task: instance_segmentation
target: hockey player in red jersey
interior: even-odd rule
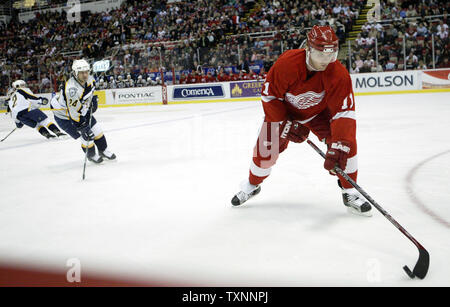
[[[270,175],[271,169],[275,164],[280,153],[286,149],[289,142],[302,143],[308,136],[310,131],[327,144],[328,148],[324,164],[324,168],[335,176],[334,167],[338,166],[354,180],[358,179],[355,107],[351,78],[345,67],[337,60],[338,48],[338,39],[330,26],[314,26],[307,35],[305,49],[288,50],[282,54],[271,68],[263,85],[261,96],[265,117],[254,152],[250,167],[249,178],[241,183],[240,190],[232,199],[232,204],[236,206],[240,205],[260,192],[262,182]],[[353,213],[367,216],[371,216],[371,206],[347,181],[339,176],[338,183],[342,190],[344,205]]]
[[[212,75],[211,71],[208,71],[206,78],[206,82],[209,83],[216,82],[217,80],[217,78],[216,77]]]
[[[189,84],[194,84],[199,82],[199,78],[196,71],[194,70],[193,69],[192,73],[188,74],[187,81],[186,83]]]
[[[231,71],[229,77],[229,81],[239,81],[240,79],[240,73],[236,73],[236,74]]]
[[[207,83],[207,75],[206,77],[205,73],[203,69],[201,70],[200,71],[198,75],[198,79],[197,83]]]
[[[217,79],[219,82],[230,81],[230,79],[228,75],[224,72],[222,68],[221,68],[217,77]]]
[[[185,73],[183,71],[180,76],[179,83],[180,84],[186,84],[187,82],[187,77]]]

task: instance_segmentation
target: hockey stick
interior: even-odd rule
[[[82,180],[86,179],[85,178],[86,168],[87,163],[87,159],[89,148],[89,139],[87,142],[87,147],[86,147],[84,163],[83,169]],[[90,127],[92,115],[91,105],[89,108],[89,116],[88,127]]]
[[[336,173],[337,173],[343,177],[357,190],[385,217],[398,229],[410,240],[412,241],[419,251],[419,257],[417,262],[412,272],[406,265],[403,268],[410,278],[414,278],[416,276],[422,279],[426,276],[429,266],[429,254],[425,248],[411,235],[390,215],[374,200],[370,196],[351,178],[340,168],[336,166],[334,169]],[[306,138],[307,143],[318,153],[325,159],[326,157],[325,153],[320,150],[313,142]]]
[[[1,142],[2,142],[8,138],[14,131],[16,131],[17,128],[14,128],[12,131],[1,140],[0,141]]]

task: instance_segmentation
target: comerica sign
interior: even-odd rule
[[[199,98],[220,97],[224,97],[224,91],[222,85],[212,85],[208,86],[191,86],[181,87],[175,86],[173,90],[173,99],[192,99]]]

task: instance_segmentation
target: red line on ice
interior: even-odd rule
[[[417,164],[411,169],[406,177],[406,189],[410,198],[419,208],[438,222],[448,228],[450,228],[450,223],[441,217],[426,206],[419,198],[414,192],[413,185],[413,178],[416,173],[422,166],[436,158],[446,154],[450,153],[450,149],[441,153],[432,156],[428,158]]]

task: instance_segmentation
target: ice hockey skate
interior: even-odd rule
[[[104,151],[100,151],[100,156],[107,159],[108,160],[114,160],[116,159],[116,155],[108,150],[106,148]]]
[[[56,136],[52,134],[46,129],[42,127],[42,128],[38,130],[39,133],[46,138],[49,139],[55,138]]]
[[[88,154],[88,160],[94,163],[99,164],[103,162],[103,159],[99,154],[95,153],[94,155],[90,156]]]
[[[358,192],[354,187],[350,189],[343,189],[342,192],[343,202],[349,212],[353,214],[370,217],[372,214],[372,208],[370,204]]]
[[[261,190],[261,189],[260,185],[253,185],[248,182],[249,181],[243,181],[240,186],[241,190],[232,198],[231,202],[233,206],[239,206],[241,205],[251,198],[258,194]]]

